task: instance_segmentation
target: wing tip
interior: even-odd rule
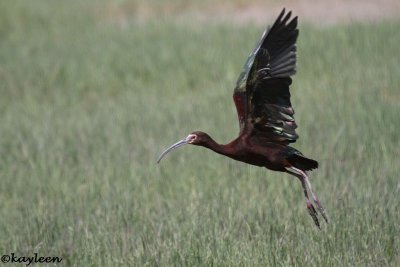
[[[292,25],[294,25],[293,29],[295,29],[297,25],[298,21],[298,17],[297,15],[295,16],[290,20],[290,19],[292,15],[292,10],[289,10],[286,14],[286,8],[284,7],[278,16],[274,24],[275,25],[279,24],[280,25],[284,25],[286,26],[294,24]],[[286,22],[290,21],[289,22],[289,23]]]

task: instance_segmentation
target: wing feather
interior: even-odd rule
[[[256,46],[248,58],[238,79],[234,93],[234,98],[238,113],[241,132],[245,131],[257,137],[256,139],[271,142],[286,144],[297,141],[298,136],[295,130],[297,126],[293,116],[294,112],[291,105],[289,87],[292,81],[290,77],[296,73],[296,41],[298,36],[297,21],[297,17],[291,18],[291,12],[286,13],[284,8],[273,25],[265,30]]]

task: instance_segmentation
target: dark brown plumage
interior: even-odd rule
[[[272,26],[265,30],[260,40],[248,58],[238,79],[233,96],[237,111],[240,128],[240,134],[236,139],[225,145],[217,144],[208,134],[198,131],[192,133],[187,137],[171,146],[160,155],[158,162],[170,151],[186,144],[196,145],[205,147],[215,152],[249,164],[267,168],[271,170],[285,172],[297,177],[301,182],[306,200],[307,207],[316,225],[320,227],[316,211],[308,196],[308,189],[322,217],[328,222],[324,209],[312,189],[306,171],[318,168],[318,162],[304,156],[301,152],[288,145],[299,139],[296,131],[297,125],[294,119],[294,111],[291,105],[289,87],[292,82],[291,76],[296,73],[296,42],[299,32],[297,28],[297,17],[291,18],[291,12],[285,13],[285,8],[280,14]]]

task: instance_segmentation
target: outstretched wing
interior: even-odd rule
[[[240,132],[247,131],[265,141],[286,144],[297,141],[298,136],[295,131],[297,126],[293,117],[294,112],[291,106],[289,87],[292,81],[290,77],[296,73],[296,42],[298,34],[297,23],[297,17],[290,20],[291,12],[285,13],[285,9],[283,9],[274,24],[264,32],[260,40],[253,51],[249,56],[239,77],[237,83],[233,96],[237,110],[240,124]]]

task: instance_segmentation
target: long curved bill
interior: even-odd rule
[[[158,164],[164,156],[171,151],[180,147],[184,145],[188,144],[189,140],[189,138],[186,138],[172,145],[163,152],[159,157],[157,161]]]

